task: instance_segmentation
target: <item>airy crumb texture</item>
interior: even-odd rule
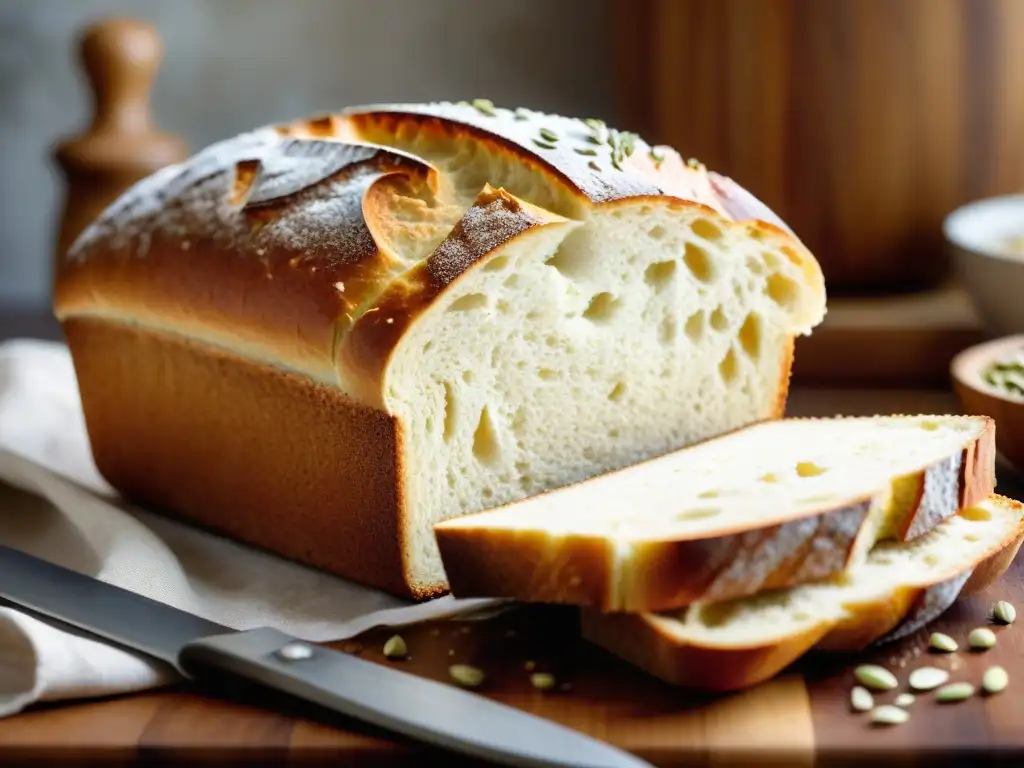
[[[90,334],[76,333],[75,361],[92,372],[82,383],[92,441],[107,479],[130,478],[133,494],[246,540],[286,551],[356,580],[423,597],[446,588],[446,578],[431,528],[436,522],[536,494],[783,413],[795,336],[810,332],[825,316],[824,281],[816,260],[772,213],[733,183],[674,153],[599,123],[480,104],[371,106],[265,128],[219,143],[131,188],[81,235],[56,275],[55,308],[61,320],[125,341],[185,340],[192,355],[228,358],[257,377],[270,368],[290,375],[289,391],[333,389],[332,408],[380,412],[389,423],[370,455],[387,455],[388,466],[366,472],[366,485],[333,498],[335,520],[355,520],[380,537],[397,537],[401,572],[386,575],[355,557],[333,558],[334,547],[278,545],[261,527],[210,512],[212,501],[245,484],[233,461],[176,491],[146,481],[156,461],[188,466],[160,436],[126,454],[104,444],[124,437],[102,391],[117,388],[94,363],[115,353],[84,345]],[[285,402],[259,398],[256,385],[219,404],[189,376],[174,391],[158,381],[137,399],[230,411],[236,420],[262,424],[265,410],[289,410]],[[292,451],[276,474],[280,487],[336,487],[328,464],[313,443]],[[327,529],[333,513],[320,491],[292,501]],[[332,424],[340,441],[363,439],[341,418]],[[388,473],[396,479],[393,493],[383,493],[374,483]],[[256,437],[246,428],[247,439],[282,440],[280,431]],[[137,361],[140,366],[164,365],[157,354]],[[232,448],[240,459],[252,451],[240,440]],[[303,442],[285,428],[287,445]],[[339,522],[335,537],[351,535]]]
[[[441,523],[435,528],[452,589],[457,596],[501,596],[533,601],[581,603],[609,610],[650,611],[685,605],[698,600],[719,600],[829,576],[860,560],[877,540],[915,538],[964,507],[986,498],[994,489],[994,423],[986,417],[921,416],[819,419],[783,419],[761,423],[636,465],[492,510]]]
[[[891,635],[909,621],[915,630],[937,613],[922,617],[922,607],[933,601],[947,608],[959,593],[984,588],[1004,572],[1018,551],[1024,531],[1024,507],[1019,502],[993,495],[988,500],[962,511],[911,542],[880,542],[864,561],[843,574],[823,582],[767,592],[738,600],[694,605],[682,611],[656,614],[603,614],[587,608],[583,613],[584,634],[588,639],[676,684],[721,689],[745,687],[767,679],[812,648],[852,652]]]

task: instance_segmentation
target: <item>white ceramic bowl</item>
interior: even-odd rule
[[[1024,235],[1024,193],[983,199],[966,205],[952,212],[944,221],[943,232],[952,252],[953,266],[957,277],[970,296],[980,319],[991,336],[1024,333],[1024,255],[1015,257],[1001,250],[1000,245],[1012,237]]]

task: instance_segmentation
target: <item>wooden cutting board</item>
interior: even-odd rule
[[[1019,726],[1024,700],[1024,624],[996,628],[999,644],[988,652],[932,656],[926,649],[926,632],[856,658],[809,658],[779,678],[738,695],[700,696],[667,687],[579,638],[572,610],[533,606],[480,621],[430,623],[401,630],[412,656],[405,662],[387,662],[380,651],[391,631],[374,631],[336,647],[380,664],[392,664],[421,676],[447,681],[447,666],[454,662],[474,664],[489,675],[482,694],[579,729],[631,751],[658,766],[699,764],[862,765],[870,760],[919,764],[934,756],[973,758],[1024,756],[1024,730]],[[0,722],[0,762],[27,759],[125,760],[159,758],[177,761],[208,760],[329,760],[358,766],[421,765],[436,758],[448,765],[463,764],[350,722],[237,691],[229,701],[181,689],[32,711]],[[925,693],[911,707],[910,723],[888,728],[870,725],[864,715],[851,713],[848,703],[852,665],[867,661],[884,664],[903,679],[916,666],[931,664],[953,670],[953,679],[977,682],[986,666],[999,662],[1010,672],[1011,684],[1001,695],[942,705]],[[1024,612],[1024,562],[1019,562],[999,584],[983,594],[962,601],[932,626],[962,640],[970,629],[985,622],[992,601],[1007,598]],[[537,670],[550,671],[569,689],[542,693],[531,689],[526,664],[532,660]]]

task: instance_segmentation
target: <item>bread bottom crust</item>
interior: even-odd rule
[[[75,365],[89,437],[97,467],[106,480],[128,500],[276,554],[405,597],[424,598],[444,591],[442,587],[411,587],[404,573],[401,554],[403,505],[399,426],[390,415],[352,403],[340,391],[288,372],[183,338],[93,318],[70,318],[63,327]]]
[[[798,633],[773,642],[734,647],[712,647],[686,643],[672,633],[669,619],[654,614],[604,613],[588,608],[581,609],[581,629],[584,638],[658,678],[680,687],[718,692],[741,690],[773,678],[808,652],[858,652],[878,641],[911,616],[915,608],[927,599],[929,591],[942,586],[939,582],[929,587],[907,587],[895,590],[886,598],[857,605],[850,616],[838,622],[821,621]],[[1019,526],[1013,537],[973,566],[959,591],[961,597],[986,589],[1000,578],[1013,562],[1024,540],[1024,531]]]

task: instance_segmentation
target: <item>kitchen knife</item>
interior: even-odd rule
[[[576,731],[464,690],[307,643],[271,628],[237,631],[0,544],[0,603],[77,629],[115,645],[167,662],[189,679],[211,683],[234,676],[431,745],[503,765],[578,768],[651,768],[649,763]]]

